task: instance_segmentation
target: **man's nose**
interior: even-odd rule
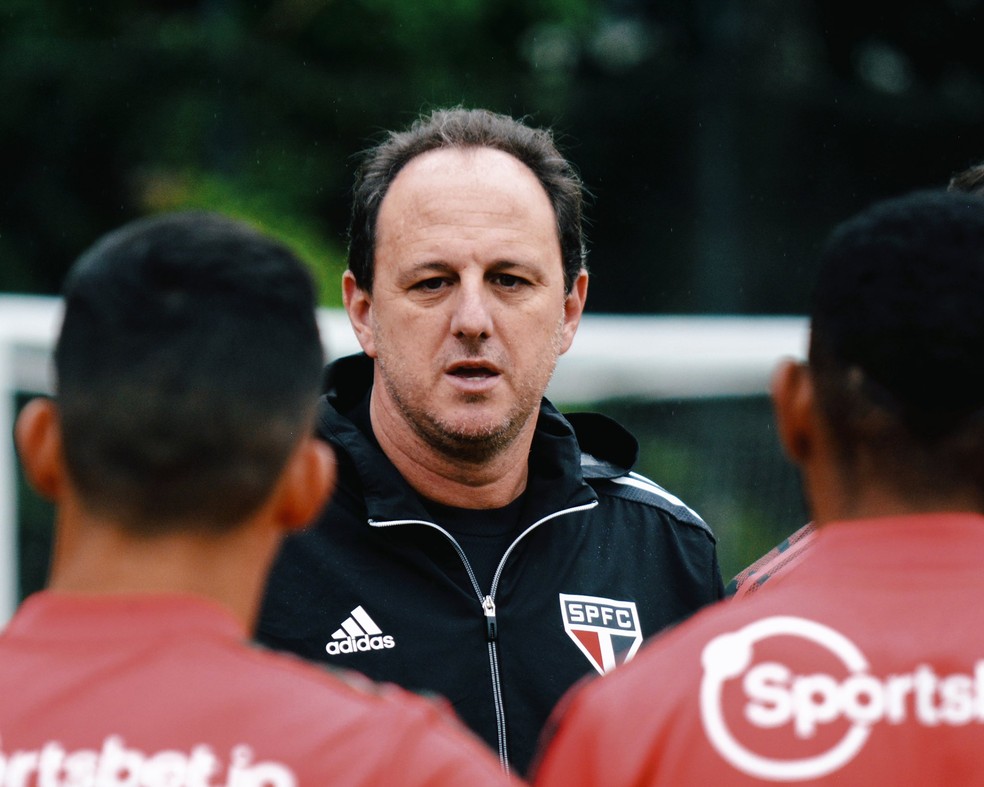
[[[487,338],[492,334],[493,324],[490,299],[491,294],[487,292],[485,287],[478,283],[463,281],[460,285],[455,302],[451,322],[451,332],[456,336],[467,338]]]

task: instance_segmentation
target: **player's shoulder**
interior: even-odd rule
[[[647,640],[631,662],[621,666],[599,684],[613,683],[611,693],[628,702],[658,675],[660,680],[667,680],[665,690],[689,698],[693,692],[688,686],[700,681],[709,652],[708,648],[718,641],[724,644],[735,641],[728,638],[759,620],[778,614],[783,608],[781,603],[777,606],[774,599],[768,599],[768,603],[757,603],[753,600],[746,604],[735,605],[723,600],[703,607],[688,618],[665,629]]]
[[[465,783],[480,785],[505,785],[507,781],[495,757],[459,720],[447,700],[415,694],[392,683],[376,682],[356,672],[308,662],[297,656],[256,645],[243,648],[241,659],[255,668],[251,676],[259,695],[257,699],[271,723],[295,730],[299,737],[319,741],[328,763],[336,761],[326,752],[340,752],[343,741],[347,755],[371,759],[360,770],[372,783],[402,785],[447,785]]]
[[[564,414],[575,433],[581,451],[581,471],[584,478],[602,498],[613,498],[647,507],[655,514],[661,514],[660,519],[701,529],[711,534],[710,528],[698,514],[678,497],[647,477],[633,470],[638,459],[639,449],[638,442],[633,435],[614,419],[598,413],[583,412]]]
[[[428,712],[425,701],[391,684],[377,683],[355,672],[338,669],[306,660],[292,653],[277,651],[257,643],[240,645],[227,653],[227,665],[230,671],[234,670],[254,686],[252,690],[269,700],[269,711],[289,715],[305,715],[309,713],[323,713],[326,707],[331,708],[332,715],[353,717],[378,713],[394,714],[394,719],[410,716],[415,718]]]
[[[711,535],[711,530],[700,515],[681,499],[647,477],[635,472],[630,472],[605,479],[595,479],[590,481],[599,495],[623,500],[649,508],[664,515],[673,522],[703,530]]]
[[[333,716],[360,714],[380,715],[388,727],[405,726],[420,729],[432,726],[443,735],[450,728],[452,735],[459,731],[460,723],[449,705],[443,698],[426,696],[409,691],[395,684],[375,681],[357,672],[308,661],[292,653],[271,650],[263,645],[253,644],[243,648],[242,659],[251,662],[255,669],[254,678],[262,677],[265,690],[283,697],[285,703],[295,708],[299,705],[322,706],[330,704]]]
[[[713,604],[698,611],[688,618],[649,638],[631,661],[620,666],[602,679],[585,681],[582,688],[574,692],[565,715],[582,718],[593,717],[593,724],[620,729],[627,739],[641,733],[642,727],[658,726],[674,715],[679,707],[699,696],[702,658],[705,647],[720,633],[729,630],[730,624],[721,604]],[[660,695],[658,708],[653,707],[651,701],[654,690]],[[627,721],[631,719],[644,719],[643,723]]]

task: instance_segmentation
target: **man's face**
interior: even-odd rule
[[[401,429],[405,426],[444,455],[479,461],[498,452],[535,424],[533,418],[559,356],[569,348],[582,312],[588,276],[582,271],[569,295],[565,295],[560,247],[553,208],[541,184],[529,169],[507,153],[486,148],[432,150],[410,161],[391,184],[378,213],[373,290],[370,295],[358,289],[350,274],[345,277],[345,303],[363,348],[376,362],[376,405],[384,407]]]

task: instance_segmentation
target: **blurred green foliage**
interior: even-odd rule
[[[325,305],[337,305],[354,156],[384,129],[404,126],[424,109],[451,104],[480,105],[554,127],[594,196],[588,212],[593,280],[589,308],[597,311],[799,313],[807,303],[814,248],[833,223],[876,197],[946,181],[951,173],[983,157],[984,51],[973,34],[983,0],[941,4],[926,0],[874,0],[868,4],[783,0],[750,4],[729,0],[416,0],[106,0],[100,3],[10,0],[0,6],[0,165],[5,187],[0,196],[0,290],[55,293],[70,262],[100,234],[148,211],[207,207],[247,218],[297,246],[318,273]]]
[[[264,3],[209,2],[76,4],[68,1],[6,4],[2,12],[0,63],[5,96],[0,122],[9,185],[0,243],[5,262],[0,289],[54,292],[69,262],[100,233],[145,212],[195,208],[217,210],[250,220],[294,245],[318,273],[324,305],[339,305],[338,277],[344,265],[346,199],[352,176],[352,155],[366,144],[371,131],[406,122],[425,106],[452,103],[526,104],[508,97],[535,88],[517,77],[524,68],[516,42],[524,30],[542,24],[559,25],[577,36],[597,13],[594,0],[547,0],[524,2],[364,0],[350,3],[287,0]]]

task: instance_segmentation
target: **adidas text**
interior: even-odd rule
[[[393,648],[396,644],[392,635],[383,635],[381,636],[365,636],[354,638],[349,638],[338,641],[331,641],[326,644],[326,652],[331,655],[387,649]]]

